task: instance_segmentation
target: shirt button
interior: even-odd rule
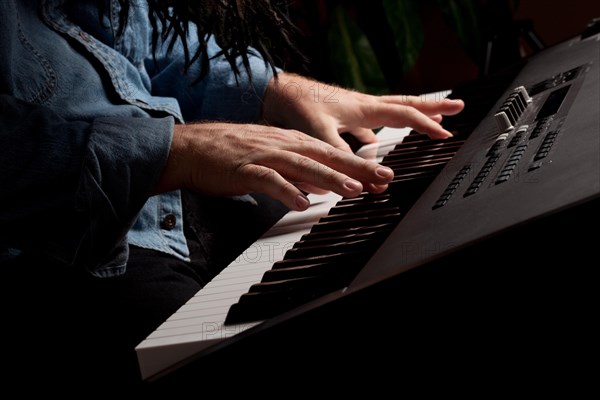
[[[167,214],[163,219],[161,223],[162,230],[163,229],[168,230],[172,230],[176,225],[177,219],[176,221],[176,216],[172,214]]]

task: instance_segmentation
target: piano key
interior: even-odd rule
[[[338,263],[314,263],[310,264],[301,265],[284,268],[271,269],[265,272],[261,281],[261,282],[282,281],[280,280],[308,277],[316,277],[328,275],[334,275],[338,276],[345,271],[349,270],[351,266]]]
[[[385,221],[381,223],[375,223],[371,225],[359,226],[354,226],[349,228],[339,229],[324,229],[321,231],[317,231],[311,230],[308,234],[301,236],[300,240],[315,239],[326,239],[337,236],[345,234],[355,234],[368,232],[387,231],[392,229],[397,225],[393,222]]]
[[[367,217],[361,217],[344,220],[320,222],[314,225],[311,230],[315,232],[332,231],[343,229],[349,229],[359,227],[367,227],[400,219],[402,214],[399,212],[392,212],[384,214]]]
[[[432,162],[443,161],[447,162],[454,156],[455,152],[444,152],[446,153],[424,155],[419,157],[413,158],[402,158],[395,160],[389,160],[389,162],[383,163],[387,166],[391,168],[406,166],[424,164]]]
[[[340,252],[336,253],[319,255],[303,258],[293,259],[295,258],[284,258],[281,260],[274,263],[271,269],[286,268],[296,266],[306,265],[316,263],[327,263],[348,262],[352,262],[354,257],[358,259],[365,257],[361,252]]]
[[[284,259],[288,259],[305,257],[309,257],[315,255],[323,255],[354,250],[357,251],[369,250],[379,242],[379,238],[375,237],[373,238],[352,240],[350,241],[340,241],[326,245],[317,245],[301,247],[293,247],[286,252]]]
[[[352,211],[344,213],[338,213],[324,217],[319,220],[319,223],[348,220],[351,219],[363,217],[368,217],[380,215],[393,213],[399,211],[398,207],[392,206],[393,207],[387,206],[389,207],[376,208],[372,209]]]
[[[312,246],[321,246],[332,245],[348,241],[364,239],[371,239],[378,240],[386,237],[388,233],[393,229],[390,225],[389,229],[382,229],[370,230],[362,232],[352,233],[348,233],[344,230],[344,234],[332,235],[328,235],[324,237],[318,237],[314,238],[309,234],[302,237],[296,242],[292,248],[302,248]]]
[[[374,210],[379,209],[386,208],[390,207],[390,204],[393,204],[393,199],[388,195],[383,197],[382,197],[371,200],[363,197],[362,201],[359,201],[351,203],[341,203],[331,208],[329,215],[332,216],[332,215],[345,214],[353,212]]]
[[[358,204],[362,204],[365,202],[373,201],[377,201],[390,198],[389,194],[387,193],[374,194],[366,192],[361,192],[358,196],[350,198],[343,198],[338,201],[332,208],[333,209],[339,206]]]
[[[258,291],[250,291],[241,296],[239,301],[231,307],[226,317],[225,324],[232,324],[266,319],[282,313],[345,286],[359,270],[363,263],[354,259],[342,269],[337,270],[339,271],[348,270],[347,276],[331,275],[331,279],[323,279],[320,277],[295,280],[291,280],[291,284],[285,286],[279,290],[262,292]],[[294,281],[302,284],[296,286],[293,285]]]

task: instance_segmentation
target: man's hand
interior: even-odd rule
[[[393,178],[393,170],[351,154],[350,148],[339,134],[345,132],[353,133],[363,144],[377,141],[372,129],[383,126],[399,128],[410,127],[433,138],[444,138],[452,135],[440,126],[443,115],[454,115],[463,109],[464,103],[458,100],[427,101],[413,96],[373,96],[324,85],[293,74],[281,73],[278,80],[271,81],[264,97],[263,118],[270,126],[248,124],[206,123],[176,125],[168,162],[155,192],[162,192],[185,187],[210,195],[235,195],[260,192],[279,200],[292,210],[303,210],[309,207],[309,201],[302,191],[318,193],[331,190],[345,197],[353,197],[365,190],[374,193],[382,193]]]
[[[325,141],[338,148],[350,151],[348,144],[340,137],[340,133],[351,132],[360,142],[369,143],[378,141],[372,129],[384,126],[396,128],[410,127],[435,139],[444,138],[452,135],[440,125],[443,115],[455,115],[465,107],[461,100],[426,100],[413,96],[374,96],[325,85],[294,74],[283,73],[271,81],[264,96],[263,111],[263,118],[267,123],[280,127],[298,130]]]
[[[305,210],[309,205],[309,201],[299,188],[309,191],[333,191],[343,196],[352,197],[366,190],[376,193],[384,191],[393,177],[392,170],[336,148],[301,132],[259,125],[218,123],[201,123],[185,125],[176,125],[168,162],[155,192],[159,193],[185,187],[210,195],[235,195],[260,192],[279,200],[292,210]]]

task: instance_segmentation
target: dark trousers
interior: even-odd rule
[[[102,279],[93,277],[81,268],[63,265],[46,257],[30,254],[24,255],[1,267],[2,319],[2,358],[9,371],[0,378],[3,387],[14,386],[24,393],[38,391],[40,383],[43,389],[53,389],[60,392],[71,392],[79,384],[93,384],[98,390],[115,388],[144,386],[140,380],[134,347],[156,328],[251,244],[287,211],[281,204],[261,196],[255,196],[258,204],[199,196],[186,192],[184,196],[185,231],[193,262],[185,262],[163,253],[131,246],[127,271],[123,276]]]

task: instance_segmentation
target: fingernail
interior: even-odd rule
[[[362,189],[362,185],[360,182],[350,179],[348,179],[344,184],[346,188],[352,191],[361,191]]]
[[[394,174],[393,170],[387,167],[379,167],[376,169],[376,173],[379,177],[389,179],[393,178]]]
[[[298,195],[296,198],[296,206],[301,210],[305,210],[310,206],[310,202],[308,198],[306,196],[302,195]]]

